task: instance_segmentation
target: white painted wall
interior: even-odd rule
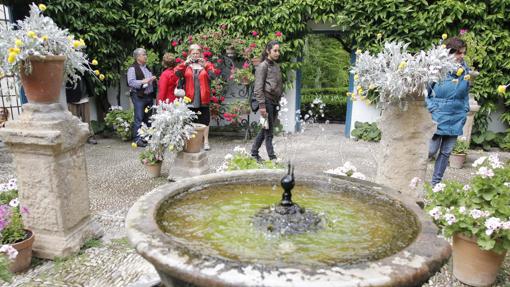
[[[501,101],[496,105],[496,110],[491,113],[488,128],[488,130],[495,132],[504,132],[508,129],[510,128],[508,125],[500,121],[500,117],[501,115],[505,110],[503,103],[503,101]]]

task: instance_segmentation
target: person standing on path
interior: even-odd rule
[[[445,80],[433,84],[431,91],[426,99],[427,103],[427,108],[431,112],[433,121],[437,123],[437,129],[430,142],[429,151],[429,158],[434,157],[439,150],[436,160],[431,183],[433,187],[442,180],[445,171],[448,164],[449,157],[456,143],[458,136],[463,134],[463,129],[469,110],[469,82],[470,78],[469,69],[464,60],[467,48],[466,42],[456,37],[454,37],[446,41],[446,48],[450,49],[450,54],[454,54],[455,59],[458,64],[458,69],[448,74]]]
[[[163,102],[172,103],[176,98],[174,94],[174,91],[177,86],[178,82],[178,78],[175,74],[174,69],[176,65],[176,61],[174,56],[169,53],[165,53],[162,60],[162,64],[165,69],[160,76],[158,83],[158,87],[157,104]]]
[[[262,57],[262,62],[256,67],[254,90],[254,95],[259,104],[259,111],[264,123],[262,128],[256,137],[251,149],[251,156],[258,161],[263,161],[259,154],[259,149],[265,140],[266,150],[270,160],[276,160],[277,158],[275,154],[272,141],[273,137],[274,126],[277,119],[279,108],[279,104],[283,91],[282,73],[277,62],[280,56],[279,43],[274,40],[266,44]]]

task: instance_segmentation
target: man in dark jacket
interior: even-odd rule
[[[262,61],[256,69],[255,77],[254,94],[259,104],[259,110],[263,125],[255,140],[251,149],[251,155],[258,161],[262,160],[259,154],[259,149],[265,139],[266,150],[270,160],[274,160],[277,158],[275,154],[272,141],[273,135],[274,125],[278,116],[279,104],[283,91],[282,74],[279,66],[276,62],[279,58],[280,54],[279,49],[279,43],[276,41],[270,41],[266,46],[262,56]]]

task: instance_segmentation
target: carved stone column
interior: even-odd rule
[[[88,126],[57,103],[51,104],[29,104],[23,106],[24,110],[18,121],[8,122],[6,128],[0,130],[0,135],[14,156],[20,201],[29,211],[23,218],[26,228],[30,229],[35,233],[34,254],[38,257],[45,258],[64,257],[78,251],[83,243],[90,238],[98,235],[99,231],[91,222],[84,144],[89,134]]]

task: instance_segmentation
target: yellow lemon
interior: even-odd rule
[[[73,47],[76,49],[80,47],[81,46],[81,42],[76,40],[74,41],[73,42]]]
[[[197,136],[194,134],[192,134],[191,138],[195,138]]]
[[[376,36],[376,37],[378,40],[382,38],[382,33],[378,33]]]
[[[23,46],[23,41],[19,40],[21,39],[16,39],[15,42],[15,46],[19,47]]]
[[[27,34],[28,37],[32,38],[36,38],[37,37],[36,33],[32,31],[28,31]]]
[[[147,106],[144,111],[146,113],[148,113],[149,112],[149,108]]]
[[[131,147],[133,148],[137,148],[137,144],[134,142],[132,142]]]
[[[13,63],[16,61],[16,54],[14,53],[10,53],[8,57],[8,63],[12,64]]]
[[[46,35],[44,35],[40,38],[44,41],[48,41],[48,36]]]
[[[105,78],[105,75],[101,74],[100,73],[99,78],[102,82]]]
[[[445,40],[449,37],[448,36],[445,32],[443,35],[442,33],[442,39]]]
[[[22,51],[18,48],[16,47],[14,48],[9,48],[9,52],[17,55],[18,54]]]
[[[96,76],[99,76],[100,75],[100,71],[99,70],[95,70],[94,72]]]
[[[357,90],[359,95],[361,95],[363,93],[363,89],[360,87],[361,88],[357,88],[359,89]]]
[[[98,61],[95,59],[93,59],[91,63],[93,65],[98,65]]]
[[[354,80],[357,81],[359,80],[359,75],[357,74],[354,75]]]
[[[352,94],[353,93],[347,92],[346,95],[348,97],[350,97]]]
[[[38,6],[39,10],[43,12],[44,11],[47,9],[47,6],[43,4],[39,4]]]
[[[464,80],[469,81],[471,78],[471,76],[469,75],[465,75],[464,78]]]
[[[189,97],[185,96],[184,99],[185,104],[186,103],[190,103],[191,101],[191,99]]]
[[[398,69],[401,70],[402,70],[406,68],[407,66],[407,62],[405,61],[403,61],[399,64]]]
[[[444,49],[446,49],[446,45],[443,44],[440,46]]]
[[[499,85],[497,89],[497,92],[500,94],[504,94],[506,91],[507,86],[505,85]]]
[[[86,44],[84,40],[80,38],[79,42],[81,46],[86,46]]]
[[[362,54],[362,50],[361,49],[357,49],[356,52],[356,54]]]
[[[460,77],[464,72],[464,69],[463,68],[459,68],[456,73],[456,75]]]

